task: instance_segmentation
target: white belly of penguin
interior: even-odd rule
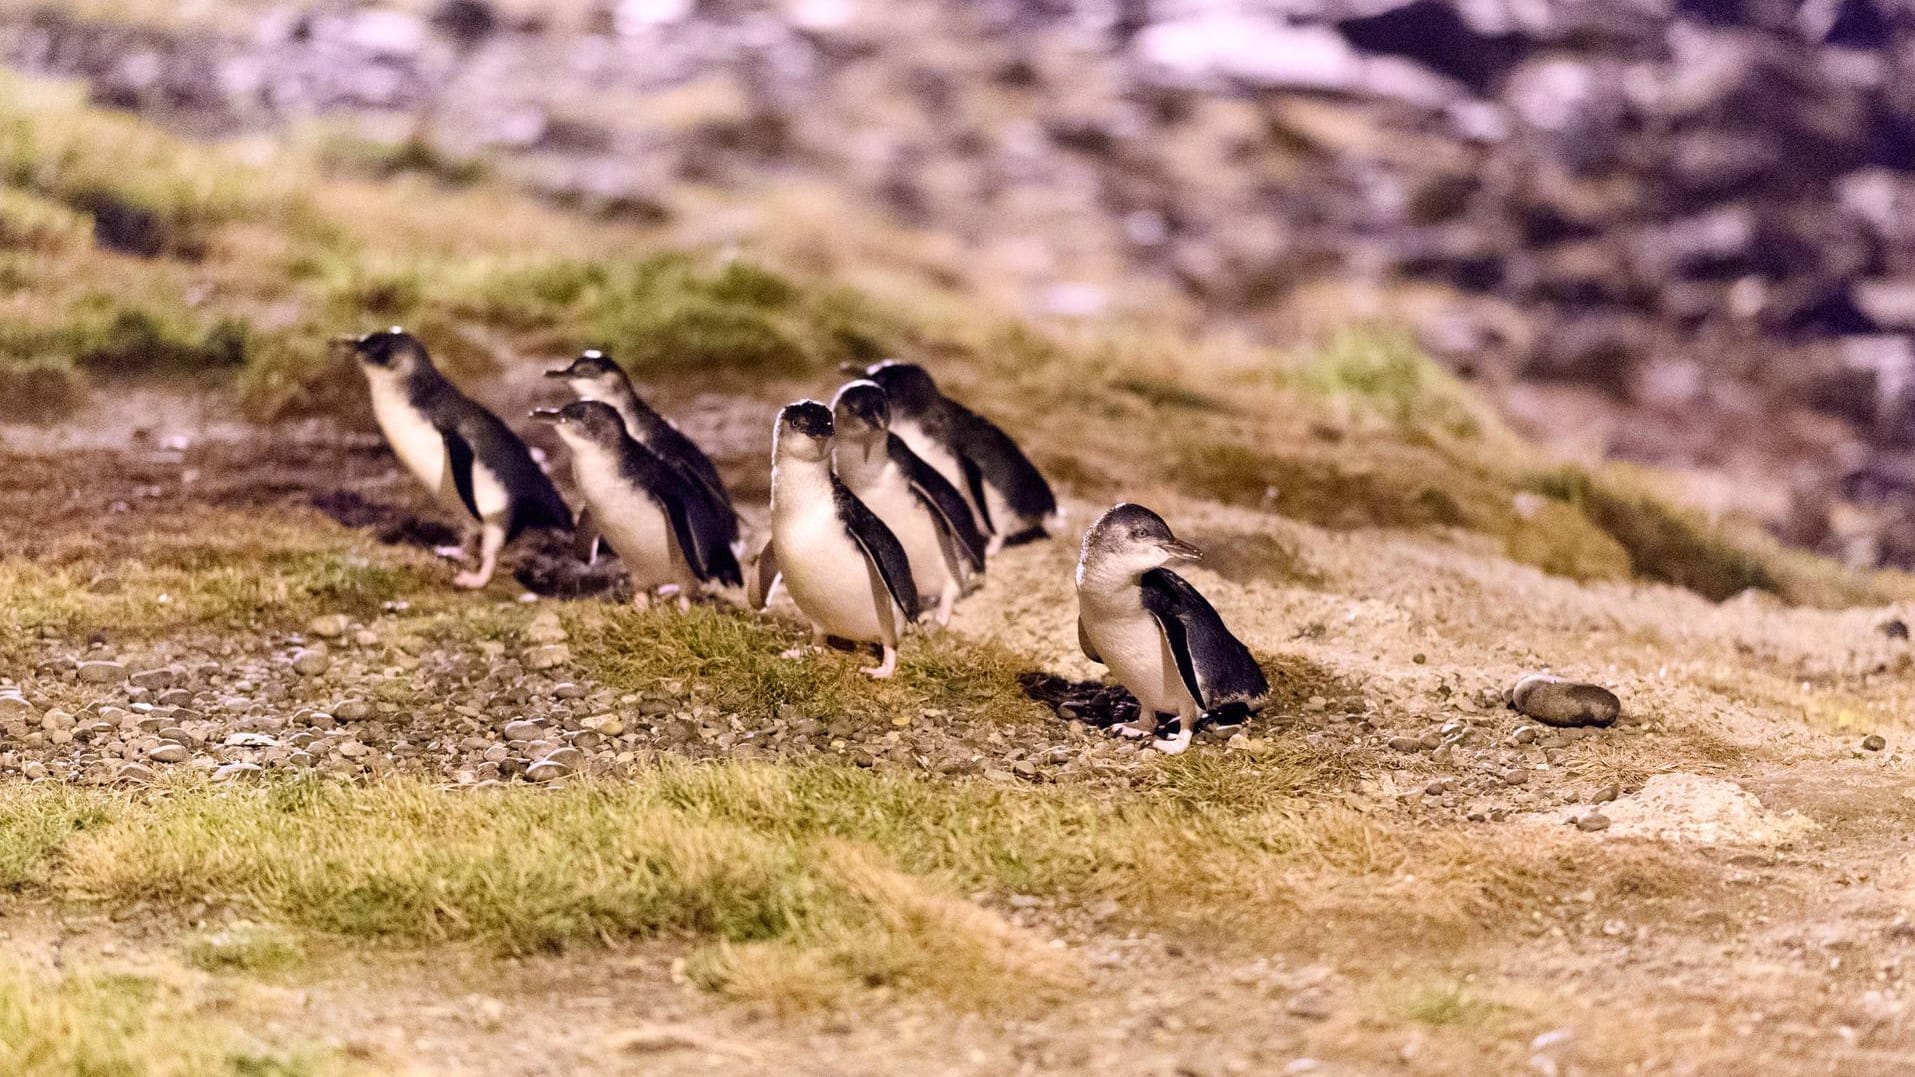
[[[912,491],[909,484],[895,467],[887,466],[880,478],[865,489],[854,489],[854,493],[891,529],[905,550],[913,579],[921,598],[935,598],[951,578],[938,527],[932,514]]]
[[[774,522],[777,560],[792,600],[806,616],[831,635],[855,641],[883,641],[888,634],[881,620],[872,569],[862,550],[839,519],[830,502],[821,499]]]
[[[379,380],[372,383],[371,392],[375,418],[390,446],[403,465],[423,483],[447,509],[469,517],[470,511],[461,498],[451,471],[443,434],[408,401],[402,385]],[[473,497],[482,520],[496,520],[506,515],[511,498],[504,485],[476,458],[473,463]]]
[[[650,591],[671,584],[691,586],[697,583],[661,504],[647,492],[636,488],[617,471],[614,462],[575,450],[574,477],[590,508],[602,536],[624,564],[635,588]]]
[[[1176,714],[1188,709],[1195,711],[1195,704],[1183,684],[1158,622],[1138,604],[1134,609],[1086,608],[1084,618],[1085,634],[1115,678],[1137,697],[1141,706],[1148,712]]]
[[[960,462],[944,445],[930,438],[916,422],[900,420],[894,422],[891,429],[913,452],[946,478],[959,492],[975,514],[979,511]],[[979,528],[988,533],[980,516],[977,520]]]

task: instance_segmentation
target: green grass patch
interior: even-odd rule
[[[1362,405],[1402,428],[1442,432],[1459,438],[1474,438],[1485,432],[1487,412],[1468,388],[1428,357],[1405,330],[1358,325],[1336,331],[1285,375],[1285,381],[1313,395]]]
[[[1388,1008],[1401,1018],[1434,1028],[1455,1028],[1478,1027],[1495,1023],[1508,1016],[1509,1010],[1505,1007],[1487,1000],[1460,979],[1413,984],[1402,987]]]
[[[1004,721],[1042,720],[1042,709],[1025,698],[1015,679],[1025,666],[1001,646],[962,640],[950,633],[927,634],[901,653],[897,675],[877,682],[858,671],[874,660],[860,655],[834,652],[786,660],[780,653],[809,640],[798,628],[737,610],[698,605],[686,614],[670,608],[640,611],[598,607],[569,608],[575,652],[595,678],[621,689],[643,691],[684,683],[711,694],[710,703],[758,723],[795,711],[798,716],[826,720],[848,717],[871,723],[888,723],[894,715],[914,716],[930,708],[962,711]]]
[[[16,1077],[322,1077],[347,1072],[342,1062],[331,1054],[261,1050],[249,1044],[231,1024],[202,1014],[185,992],[144,976],[90,972],[66,972],[44,976],[9,964],[0,968],[0,1071]]]
[[[1731,542],[1696,515],[1674,507],[1650,495],[1626,491],[1598,479],[1579,469],[1570,468],[1531,475],[1523,484],[1532,491],[1568,503],[1625,549],[1635,573],[1642,577],[1681,586],[1718,602],[1749,590],[1780,592],[1780,583],[1761,558]]]
[[[276,926],[245,922],[241,922],[190,938],[183,946],[183,955],[189,964],[208,972],[282,972],[304,964],[307,952],[296,936]]]
[[[695,963],[708,986],[794,1002],[862,985],[890,984],[945,993],[964,1005],[990,1006],[1014,982],[1022,990],[1071,982],[1069,963],[955,895],[1028,893],[1055,902],[1115,901],[1138,925],[1219,946],[1297,938],[1328,915],[1372,923],[1360,943],[1442,948],[1477,938],[1510,904],[1559,887],[1594,885],[1622,905],[1684,885],[1685,875],[1652,850],[1603,850],[1598,871],[1584,848],[1548,841],[1502,846],[1466,834],[1392,827],[1339,807],[1312,807],[1296,794],[1323,782],[1323,769],[1303,756],[1180,760],[1155,784],[1114,800],[1088,787],[937,782],[841,766],[669,765],[627,782],[456,793],[402,780],[355,788],[309,780],[242,789],[181,783],[137,800],[102,792],[75,794],[17,785],[3,791],[21,817],[40,809],[66,820],[77,795],[105,817],[38,855],[45,888],[70,898],[164,909],[212,901],[294,929],[415,942],[475,941],[508,953],[532,953],[630,938],[687,937],[701,946]]]

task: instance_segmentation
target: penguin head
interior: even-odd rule
[[[1176,538],[1163,518],[1151,510],[1132,503],[1121,503],[1105,512],[1086,533],[1080,558],[1080,574],[1088,570],[1131,577],[1174,563],[1201,560],[1202,554],[1197,548]]]
[[[584,351],[567,366],[545,372],[547,378],[564,380],[581,399],[606,400],[628,383],[623,370],[604,352],[595,349]]]
[[[890,407],[887,393],[876,383],[869,380],[857,380],[848,383],[839,390],[832,403],[835,433],[837,437],[860,442],[881,436],[890,429]]]
[[[866,377],[879,385],[887,395],[893,412],[899,416],[914,417],[929,411],[940,400],[940,392],[930,375],[920,365],[894,360],[888,360],[870,367],[865,371]]]
[[[578,400],[557,409],[540,409],[532,413],[533,419],[551,424],[568,443],[583,443],[609,446],[617,444],[626,434],[622,418],[611,405],[598,401]]]
[[[395,326],[388,329],[370,333],[351,342],[353,351],[369,375],[379,371],[400,376],[408,375],[422,368],[430,368],[431,364],[424,347],[417,339],[399,327]]]
[[[831,409],[816,400],[802,400],[786,405],[780,412],[774,434],[774,454],[814,462],[824,460],[829,456],[834,427]]]

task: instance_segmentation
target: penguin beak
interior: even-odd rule
[[[562,412],[557,409],[540,408],[531,412],[530,417],[535,421],[550,424],[557,424],[562,421]]]
[[[1176,539],[1171,539],[1161,544],[1160,548],[1163,552],[1174,560],[1189,561],[1201,561],[1203,557],[1201,550],[1186,542]]]
[[[566,367],[554,369],[550,369],[544,372],[544,377],[550,379],[567,379],[572,377],[574,368],[571,364]]]
[[[844,375],[854,377],[862,377],[868,373],[866,369],[858,364],[853,362],[845,362],[840,364],[839,372]]]

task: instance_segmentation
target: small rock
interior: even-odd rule
[[[543,759],[532,764],[525,770],[525,777],[531,782],[548,782],[568,776],[572,773],[572,768],[548,759]]]
[[[1871,734],[1862,739],[1861,746],[1865,751],[1876,752],[1882,751],[1886,746],[1886,739],[1878,734]]]
[[[569,648],[562,643],[537,646],[529,649],[522,655],[522,664],[528,671],[542,671],[552,669],[569,663],[571,659]]]
[[[170,667],[162,667],[133,673],[130,679],[135,686],[153,691],[162,691],[171,687],[176,683],[178,672]]]
[[[1619,718],[1621,704],[1615,694],[1597,685],[1575,682],[1544,674],[1531,674],[1520,679],[1511,690],[1509,698],[1512,705],[1521,713],[1549,725],[1561,727],[1610,726]]]
[[[189,750],[182,744],[175,742],[167,742],[152,749],[147,756],[149,760],[162,763],[176,763],[185,762],[190,756]]]
[[[1400,736],[1389,739],[1388,745],[1391,749],[1400,752],[1412,753],[1424,750],[1425,746],[1419,738]]]
[[[126,665],[114,661],[96,660],[80,662],[77,672],[79,680],[85,683],[102,685],[117,684],[125,680],[127,676]]]
[[[214,770],[211,779],[215,782],[223,782],[245,777],[257,775],[262,772],[263,768],[256,764],[248,762],[231,762],[223,765]]]
[[[116,775],[116,781],[135,783],[151,782],[157,778],[157,772],[151,768],[138,763],[128,763],[120,767]]]
[[[1290,1015],[1310,1020],[1326,1020],[1332,1015],[1327,999],[1320,991],[1306,990],[1293,995],[1285,1004],[1285,1012]]]
[[[308,626],[313,635],[326,639],[336,639],[344,636],[350,629],[350,619],[347,615],[334,613],[314,617]]]
[[[297,651],[291,661],[292,669],[301,676],[314,677],[324,674],[330,667],[330,654],[323,646]]]
[[[506,723],[502,730],[502,735],[509,741],[526,741],[538,739],[543,734],[543,729],[538,723],[523,719],[518,719]]]
[[[1908,640],[1910,636],[1909,625],[1899,617],[1888,621],[1878,626],[1878,630],[1887,638],[1895,640]]]
[[[1587,832],[1595,832],[1608,829],[1611,824],[1610,818],[1598,812],[1593,811],[1576,818],[1575,825],[1581,830]]]
[[[373,716],[373,708],[371,703],[362,699],[348,699],[341,702],[332,709],[331,713],[335,718],[345,721],[363,721],[369,719]]]
[[[33,715],[35,711],[34,707],[21,695],[16,692],[0,693],[0,720],[23,718]]]

